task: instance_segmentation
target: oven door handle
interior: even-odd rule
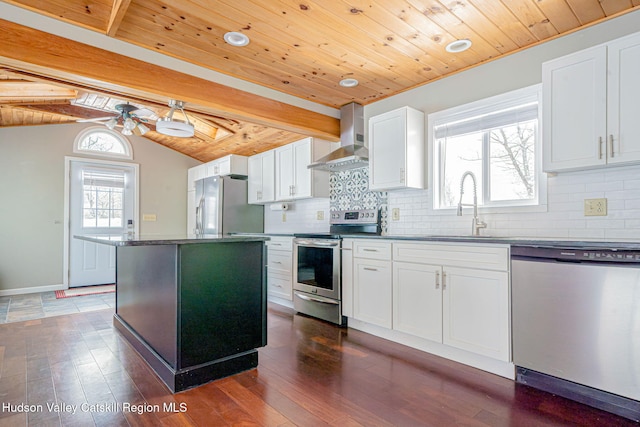
[[[335,242],[326,242],[307,240],[296,240],[295,243],[299,246],[303,245],[306,246],[310,246],[314,247],[315,246],[328,247],[337,246],[340,244],[339,241]]]
[[[299,293],[296,292],[295,295],[300,298],[304,300],[317,302],[329,304],[337,305],[340,303],[339,302],[332,300],[328,300],[316,298],[309,296],[303,295]]]

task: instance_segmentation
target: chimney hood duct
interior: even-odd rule
[[[341,133],[341,146],[316,162],[308,166],[309,169],[316,169],[334,171],[339,171],[353,169],[368,166],[368,150],[364,145],[364,107],[356,103],[350,103],[341,107],[340,127]]]

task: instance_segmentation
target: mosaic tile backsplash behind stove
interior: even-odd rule
[[[379,209],[381,218],[383,235],[386,233],[388,223],[387,192],[369,191],[369,167],[361,168],[330,173],[330,210],[371,209]]]

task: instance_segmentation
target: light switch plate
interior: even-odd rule
[[[393,208],[391,212],[392,215],[391,216],[393,221],[399,221],[400,219],[400,212],[399,208]]]
[[[157,218],[156,214],[143,214],[143,221],[145,221],[152,222],[157,220]]]
[[[607,198],[598,198],[596,199],[584,199],[584,216],[607,216]]]
[[[320,210],[318,210],[317,213],[316,218],[317,216],[317,220],[324,220],[324,211]]]

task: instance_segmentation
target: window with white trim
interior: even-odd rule
[[[540,171],[540,141],[538,128],[541,94],[540,85],[537,85],[429,115],[429,128],[433,158],[434,208],[439,209],[456,207],[460,199],[462,175],[468,171],[473,172],[477,180],[477,191],[478,205],[492,207],[534,205],[539,205]],[[473,193],[466,183],[462,203],[471,203]]]
[[[110,157],[133,159],[131,144],[124,136],[105,127],[91,127],[83,130],[77,135],[74,146],[74,152]]]
[[[94,229],[98,228],[109,229],[113,228],[118,229],[123,228],[124,205],[123,205],[125,182],[125,175],[123,171],[114,171],[106,169],[84,169],[82,173],[83,203],[82,228]]]

